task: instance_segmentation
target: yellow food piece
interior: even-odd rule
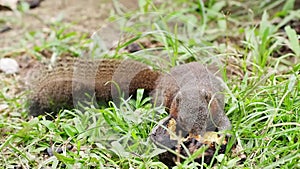
[[[205,136],[200,139],[201,142],[209,144],[214,142],[220,145],[221,143],[222,145],[222,139],[223,141],[222,137],[220,137],[219,138],[218,133],[214,132],[207,132],[203,135]]]
[[[202,138],[201,135],[197,135],[189,134],[190,135],[186,138],[185,139],[184,141],[186,141],[190,138],[193,138],[200,142],[208,145],[212,143],[222,144],[223,139],[221,138],[223,137],[219,137],[217,132],[206,132]]]
[[[175,135],[174,137],[174,135],[176,132],[176,124],[177,124],[174,118],[171,118],[169,121],[167,126],[170,132],[171,131],[173,133],[175,133],[173,134],[170,133],[170,139],[172,140],[176,140],[177,139]]]
[[[208,145],[212,143],[222,144],[223,140],[222,137],[219,136],[217,132],[206,132],[202,138],[201,135],[194,135],[190,133],[188,137],[184,138],[182,138],[182,142],[186,141],[190,138],[193,138],[200,142]],[[170,135],[170,139],[173,140],[177,140],[178,138],[177,139],[175,132],[176,134],[176,124],[177,124],[175,119],[173,118],[171,118],[168,123],[167,126],[169,132],[173,132],[171,133],[169,133]],[[173,133],[174,133],[175,134],[171,134]]]

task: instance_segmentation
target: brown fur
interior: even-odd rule
[[[120,95],[118,88],[123,92],[125,98],[135,94],[136,90],[140,88],[145,89],[145,94],[153,96],[153,102],[159,105],[161,104],[165,106],[170,114],[170,118],[174,118],[179,126],[184,132],[196,135],[202,134],[207,130],[211,131],[217,129],[222,130],[229,129],[231,125],[227,117],[224,112],[224,98],[222,91],[221,82],[204,66],[195,62],[177,66],[171,69],[170,73],[164,74],[154,71],[144,64],[133,60],[112,60],[108,59],[96,60],[70,59],[62,59],[55,67],[52,71],[41,73],[41,77],[36,80],[33,84],[33,91],[30,97],[30,114],[34,116],[45,114],[45,112],[56,112],[65,107],[69,108],[85,100],[92,100],[88,96],[95,96],[96,100],[104,102],[111,100],[115,102],[119,101]]]
[[[31,115],[36,116],[45,114],[45,112],[56,112],[63,108],[71,108],[78,104],[79,101],[91,101],[92,99],[87,96],[95,96],[97,101],[106,102],[110,100],[119,101],[120,94],[117,89],[119,87],[126,97],[133,95],[138,88],[144,88],[148,93],[154,88],[156,79],[159,77],[160,73],[151,70],[147,65],[131,60],[114,60],[110,59],[94,60],[72,59],[64,59],[59,61],[53,70],[42,72],[39,78],[33,82],[32,89],[32,93],[29,98],[30,104],[29,110]]]

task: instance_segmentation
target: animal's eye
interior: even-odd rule
[[[211,98],[211,94],[209,92],[205,92],[205,100],[208,102],[210,102]]]
[[[208,103],[211,99],[211,93],[205,90],[205,89],[201,89],[203,90],[201,91],[203,96],[204,96],[205,99]]]
[[[205,111],[204,110],[204,107],[201,106],[201,108],[200,106],[198,110],[201,112]]]

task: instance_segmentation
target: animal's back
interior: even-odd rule
[[[80,102],[91,100],[93,99],[89,97],[95,97],[97,101],[106,102],[110,100],[118,101],[120,94],[118,89],[124,93],[124,97],[127,97],[133,94],[139,88],[144,88],[147,93],[154,89],[156,80],[160,74],[160,73],[154,71],[144,64],[133,60],[125,60],[105,59],[93,60],[75,59],[70,59],[60,60],[53,70],[40,73],[40,76],[33,83],[32,87],[32,92],[29,99],[30,105],[29,110],[31,115],[35,116],[43,114],[46,112],[56,112],[63,108],[72,108]]]

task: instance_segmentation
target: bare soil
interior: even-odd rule
[[[137,0],[119,0],[117,4],[113,4],[113,1],[109,0],[84,0],[86,1],[78,0],[44,0],[39,7],[29,10],[22,14],[18,11],[14,11],[0,10],[0,28],[8,27],[8,30],[0,34],[0,50],[18,45],[24,36],[26,32],[39,30],[48,29],[50,25],[54,21],[60,21],[64,23],[72,23],[72,27],[70,29],[80,33],[91,33],[99,29],[116,6],[121,7],[124,9],[134,9],[137,5]]]

